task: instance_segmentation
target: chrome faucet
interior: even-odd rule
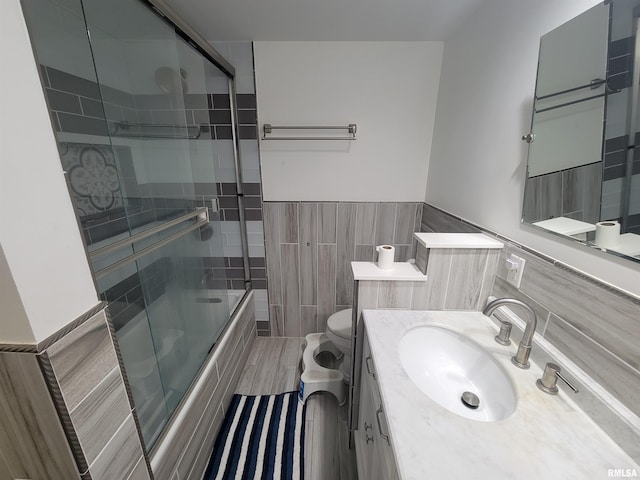
[[[532,341],[537,325],[537,318],[535,312],[526,304],[520,300],[509,298],[499,298],[488,303],[483,310],[483,314],[489,317],[498,307],[505,305],[514,305],[522,307],[527,313],[529,317],[526,326],[523,336],[517,350],[516,355],[512,357],[512,363],[518,367],[526,370],[530,365],[528,361],[532,346]]]

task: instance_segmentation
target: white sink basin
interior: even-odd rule
[[[504,369],[489,352],[466,336],[442,327],[428,325],[415,328],[406,332],[399,342],[399,354],[402,366],[409,377],[419,389],[435,402],[450,411],[464,417],[480,421],[489,422],[499,421],[508,417],[514,412],[517,402],[513,384]],[[468,404],[463,403],[462,396],[466,391],[475,395],[479,401],[476,409],[473,395],[465,395]]]

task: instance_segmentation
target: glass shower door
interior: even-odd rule
[[[207,72],[213,67],[178,36],[173,28],[141,2],[129,0],[83,0],[84,11],[110,139],[118,164],[128,225],[128,235],[145,237],[122,248],[102,257],[100,265],[94,264],[100,292],[128,290],[126,295],[136,299],[133,310],[127,298],[125,310],[113,316],[147,449],[152,446],[188,389],[230,316],[224,261],[215,177],[217,155],[225,153],[225,146],[214,147],[215,129],[210,113],[211,96],[206,92]],[[199,217],[180,220],[186,213],[206,210],[210,221],[184,236],[179,234],[186,225],[193,226]],[[140,255],[135,261],[114,269],[114,263],[130,255]]]

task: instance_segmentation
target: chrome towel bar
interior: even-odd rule
[[[356,140],[357,124],[351,124],[344,126],[278,126],[270,124],[264,124],[262,140]],[[349,135],[347,136],[291,136],[269,137],[268,135],[272,134],[274,130],[346,130]]]

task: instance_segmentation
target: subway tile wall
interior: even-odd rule
[[[335,311],[351,307],[353,299],[353,280],[350,261],[375,261],[375,246],[381,244],[393,244],[396,248],[396,261],[405,261],[415,256],[415,245],[413,234],[419,228],[422,208],[421,203],[321,202],[265,202],[263,206],[268,287],[269,322],[271,335],[300,337],[313,332],[325,331],[328,317]]]
[[[41,65],[40,70],[50,108],[53,126],[57,132],[61,132],[100,136],[108,136],[111,130],[109,123],[117,122],[168,124],[196,124],[200,126],[200,138],[227,140],[232,139],[231,124],[231,113],[228,95],[219,93],[185,94],[178,102],[169,95],[157,94],[133,94],[106,86],[100,86],[94,81],[61,71],[50,66]],[[257,139],[257,122],[255,92],[238,94],[238,118],[240,126],[238,134],[240,139]]]
[[[421,231],[454,232],[482,232],[495,236],[506,244],[500,255],[492,295],[499,297],[514,297],[524,301],[534,308],[539,318],[538,334],[551,343],[624,405],[638,421],[640,414],[640,402],[638,386],[640,382],[640,358],[637,345],[640,334],[640,299],[622,292],[573,270],[560,262],[536,253],[525,246],[498,236],[424,203]],[[622,437],[621,445],[636,459],[640,458],[640,432],[632,429],[628,423],[612,416],[611,410],[585,394],[574,397],[577,402],[587,402],[583,407],[610,435]],[[506,282],[507,271],[505,265],[506,257],[513,252],[527,260],[520,289]]]

